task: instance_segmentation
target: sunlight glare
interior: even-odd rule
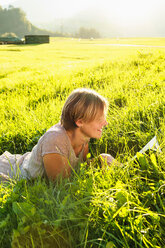
[[[111,10],[113,10],[113,19],[114,17],[115,21],[122,23],[123,27],[125,24],[125,26],[137,23],[141,23],[145,21],[145,19],[147,19],[150,14],[151,16],[152,11],[154,7],[154,2],[156,1],[152,0],[148,1],[149,0],[140,0],[136,1],[128,0],[117,0],[115,1],[106,1],[106,3],[104,7],[105,8],[105,12],[108,13],[108,11],[112,12]]]

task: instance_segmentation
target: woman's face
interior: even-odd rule
[[[93,121],[87,122],[82,121],[82,125],[80,127],[79,125],[81,133],[87,138],[94,138],[98,139],[101,138],[102,134],[102,131],[103,127],[107,125],[108,124],[106,120],[106,116],[104,112],[105,111],[101,111],[96,117]]]

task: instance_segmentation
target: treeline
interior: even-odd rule
[[[100,38],[100,34],[97,30],[93,28],[89,28],[88,30],[88,28],[80,27],[78,31],[75,35],[76,38],[80,38],[84,39],[89,38]]]
[[[0,36],[16,36],[20,38],[22,38],[26,35],[32,34],[33,35],[40,35],[44,34],[45,35],[49,35],[53,37],[63,36],[64,37],[73,37],[85,39],[86,38],[100,38],[100,34],[99,33],[96,29],[92,28],[88,28],[80,27],[78,31],[74,34],[68,33],[52,32],[44,29],[40,29],[35,26],[29,22],[26,16],[26,14],[22,9],[18,8],[16,8],[10,5],[9,7],[4,9],[0,6]]]
[[[15,8],[12,6],[8,6],[10,7],[3,9],[0,5],[0,36],[6,33],[13,33],[20,38],[23,38],[25,35],[30,34],[36,35],[38,34],[42,35],[43,34],[53,36],[58,36],[57,34],[50,31],[40,29],[36,27],[27,20],[25,12],[19,8]]]

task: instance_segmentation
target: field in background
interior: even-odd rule
[[[0,55],[1,59],[0,74],[0,88],[1,98],[0,107],[1,111],[0,116],[1,120],[0,129],[0,151],[8,150],[15,153],[24,152],[31,149],[39,135],[43,133],[45,129],[59,120],[61,108],[65,99],[71,90],[78,87],[90,87],[97,90],[109,99],[110,103],[118,108],[110,108],[110,112],[114,120],[116,117],[116,111],[123,116],[131,109],[137,113],[136,109],[142,110],[147,106],[161,105],[164,100],[164,54],[165,48],[141,47],[98,46],[98,44],[114,44],[118,43],[123,44],[147,44],[147,39],[127,39],[93,40],[58,39],[52,39],[50,44],[40,45],[0,46]],[[158,46],[163,44],[164,39],[158,39],[148,39],[149,45],[154,45]],[[146,132],[142,133],[139,138],[145,143],[149,137],[146,137]],[[151,136],[157,131],[150,127],[151,123],[148,123],[150,132],[147,136]],[[118,142],[118,137],[112,138]]]
[[[110,153],[123,163],[123,167],[113,166],[104,172],[100,169],[98,159],[87,168],[85,164],[79,168],[79,173],[74,173],[71,181],[66,181],[58,185],[48,185],[38,180],[34,183],[28,184],[24,180],[18,183],[13,182],[9,185],[0,185],[0,232],[1,236],[0,241],[1,247],[8,247],[11,242],[13,247],[46,247],[45,244],[57,241],[57,247],[64,248],[67,241],[74,247],[165,247],[165,219],[164,215],[165,205],[164,198],[165,190],[165,158],[164,154],[165,136],[165,46],[165,38],[146,39],[140,38],[125,39],[85,40],[52,38],[50,44],[34,45],[18,45],[0,46],[0,134],[0,154],[6,150],[15,153],[23,153],[31,150],[45,130],[59,121],[61,109],[66,98],[73,89],[80,87],[88,87],[94,89],[106,97],[110,104],[107,118],[109,123],[100,140],[91,142],[91,153],[95,158],[97,154],[104,152]],[[145,156],[138,155],[138,162],[126,163],[156,134],[163,153],[151,153]],[[26,242],[22,243],[21,236]]]

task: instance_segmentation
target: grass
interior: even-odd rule
[[[51,39],[51,44],[36,45],[0,46],[1,65],[0,70],[0,93],[1,97],[0,106],[0,152],[7,150],[13,153],[23,153],[31,150],[44,131],[59,120],[61,109],[66,98],[73,89],[80,87],[91,87],[107,98],[110,105],[107,118],[109,124],[104,130],[103,137],[99,141],[92,140],[90,144],[90,152],[95,159],[89,166],[84,162],[73,174],[71,178],[54,184],[40,179],[33,181],[22,180],[18,182],[0,183],[0,247],[56,247],[60,248],[71,247],[93,248],[98,247],[110,248],[115,247],[149,247],[160,248],[165,247],[165,203],[164,198],[165,190],[165,158],[164,154],[165,134],[165,64],[164,60],[165,48],[159,46],[164,46],[164,38],[142,39],[81,40],[63,39]],[[103,152],[110,153],[123,163],[123,166],[113,165],[109,168],[102,168],[96,156]],[[139,155],[138,151],[156,134],[163,153],[149,151],[146,155]],[[103,45],[97,44],[133,44],[146,45],[146,47],[131,47]],[[137,152],[136,162],[130,160]]]

